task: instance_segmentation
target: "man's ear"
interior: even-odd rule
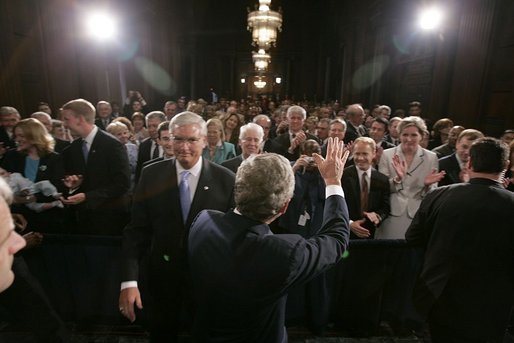
[[[291,199],[287,200],[287,201],[279,211],[279,215],[283,215],[286,212]]]

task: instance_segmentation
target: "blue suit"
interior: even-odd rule
[[[223,213],[216,211],[202,211],[192,225],[188,242],[189,262],[197,307],[196,319],[193,331],[195,342],[286,342],[287,338],[284,323],[287,293],[292,286],[308,281],[339,261],[348,244],[349,236],[348,211],[343,197],[335,194],[326,199],[323,224],[319,234],[309,239],[305,239],[298,235],[289,234],[275,235],[271,232],[268,225],[231,212]]]

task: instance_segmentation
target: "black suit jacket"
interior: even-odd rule
[[[153,142],[154,141],[150,138],[146,138],[139,146],[138,151],[138,156],[135,173],[135,182],[137,183],[140,177],[142,168],[144,163],[152,159],[151,153],[151,149]]]
[[[347,125],[347,128],[345,133],[344,142],[346,144],[350,142],[355,141],[357,138],[362,136],[349,121],[346,121]]]
[[[109,117],[108,120],[107,125],[104,125],[102,118],[98,117],[96,117],[95,121],[95,125],[102,130],[105,131],[108,124],[110,124],[112,120],[112,117]]]
[[[390,209],[390,187],[388,177],[374,169],[371,170],[371,178],[369,186],[368,207],[367,212],[375,212],[381,217],[382,221],[389,215]],[[345,198],[349,213],[350,219],[354,221],[362,219],[361,211],[360,188],[360,184],[356,165],[345,168],[342,183],[345,194]],[[370,230],[372,238],[375,230],[376,229],[372,223],[369,223],[369,225],[365,227]],[[351,238],[359,238],[352,233]]]
[[[293,234],[273,235],[268,225],[231,212],[223,213],[216,211],[202,211],[193,224],[189,238],[189,261],[197,309],[193,334],[196,342],[283,342],[287,340],[284,325],[285,309],[287,293],[291,287],[308,281],[339,261],[348,244],[348,212],[343,198],[337,195],[328,197],[325,203],[323,226],[317,235],[309,239]]]
[[[284,133],[278,136],[274,139],[272,144],[275,145],[271,148],[275,151],[270,151],[281,155],[285,157],[290,161],[294,161],[298,159],[300,155],[300,146],[297,146],[292,155],[288,150],[291,146],[291,142],[289,132]],[[312,139],[320,143],[319,138],[309,133],[305,132],[306,136],[306,140]]]
[[[435,317],[456,334],[481,340],[503,337],[514,300],[514,210],[514,193],[507,191],[497,182],[487,179],[474,178],[468,182],[437,188],[426,195],[406,234],[407,241],[426,247],[424,263],[414,291],[414,302],[422,314],[432,313],[430,319]]]
[[[144,168],[134,196],[131,221],[124,230],[123,239],[122,281],[139,280],[139,261],[150,249],[150,275],[153,285],[152,289],[154,293],[164,292],[168,293],[172,290],[178,291],[183,281],[183,274],[185,267],[185,245],[190,225],[193,220],[202,209],[213,209],[225,211],[232,207],[235,177],[233,173],[225,168],[203,159],[201,172],[196,192],[191,205],[189,216],[184,224],[181,211],[176,169],[175,158],[151,164]]]
[[[445,171],[446,173],[444,177],[438,184],[439,186],[443,186],[462,182],[459,176],[461,169],[454,152],[452,155],[439,159],[439,171]]]
[[[81,185],[75,193],[85,193],[87,201],[72,208],[76,211],[78,225],[84,225],[82,229],[87,233],[112,233],[121,234],[120,225],[124,226],[123,220],[118,218],[126,215],[128,204],[128,193],[130,186],[130,170],[126,148],[116,138],[102,130],[98,130],[90,148],[87,163],[84,159],[82,151],[82,139],[76,139],[63,153],[66,172],[69,175],[83,175],[83,180]]]
[[[242,154],[239,155],[233,158],[222,162],[221,165],[226,168],[230,170],[235,173],[237,173],[237,171],[243,160]]]
[[[3,143],[4,148],[9,149],[15,148],[17,146],[16,145],[13,139],[9,138],[9,136],[7,132],[4,127],[0,126],[0,143]],[[14,139],[14,135],[13,133],[13,137]]]

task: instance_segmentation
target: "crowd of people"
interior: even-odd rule
[[[154,342],[176,338],[182,313],[190,313],[191,286],[187,268],[189,231],[197,215],[203,210],[228,211],[235,206],[239,214],[269,224],[274,233],[298,234],[309,242],[324,230],[327,204],[327,176],[321,168],[323,156],[330,157],[336,149],[331,142],[344,142],[349,156],[344,158],[344,177],[339,182],[345,203],[348,233],[352,239],[404,239],[426,197],[440,186],[470,182],[478,173],[470,162],[474,143],[484,140],[484,134],[478,130],[457,125],[449,118],[441,118],[428,127],[419,102],[410,103],[408,109],[392,111],[388,105],[376,105],[367,110],[362,104],[341,105],[337,101],[319,106],[306,102],[294,103],[288,100],[278,103],[266,97],[252,100],[230,101],[222,98],[210,105],[203,99],[186,102],[186,98],[166,102],[161,110],[151,110],[139,91],[130,91],[124,105],[100,100],[95,106],[85,99],[70,100],[54,116],[48,103],[38,103],[37,111],[23,116],[13,107],[0,107],[0,175],[10,186],[14,193],[11,211],[26,218],[28,231],[56,233],[123,236],[123,255],[120,312],[133,322],[143,306],[138,286],[140,260],[149,253],[149,271],[152,296],[160,300],[154,304],[151,331]],[[273,179],[277,171],[258,166],[259,174],[250,168],[256,155],[274,153],[285,158],[295,180],[288,202],[270,205],[259,196],[279,186],[275,193],[286,192],[280,187],[281,179]],[[499,139],[510,149],[505,159],[512,162],[497,174],[503,188],[514,191],[514,130],[508,128]],[[204,278],[196,269],[193,276],[200,281],[201,299],[205,298]],[[193,268],[205,267],[208,263],[193,256]],[[203,327],[198,332],[202,340],[211,333]],[[190,251],[198,250],[196,235],[194,243],[189,240]],[[442,322],[438,316],[437,330],[445,333]],[[202,327],[210,314],[208,310],[200,320]],[[309,282],[324,282],[322,274]],[[276,332],[268,337],[283,337],[283,331]],[[283,292],[299,282],[288,282]],[[315,276],[311,269],[310,277],[297,277],[307,280]],[[242,195],[243,189],[256,194]],[[269,162],[268,168],[282,164]]]

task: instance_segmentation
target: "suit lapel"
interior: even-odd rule
[[[190,227],[189,226],[196,215],[203,209],[207,208],[206,204],[212,192],[211,187],[211,183],[212,177],[209,164],[206,159],[202,159],[202,167],[197,187],[194,195],[186,224],[186,227]]]
[[[407,173],[407,175],[410,175],[414,173],[424,162],[425,154],[423,149],[419,145],[416,153]],[[402,152],[401,149],[397,148],[396,149],[401,155],[404,161],[405,161],[405,157]]]

